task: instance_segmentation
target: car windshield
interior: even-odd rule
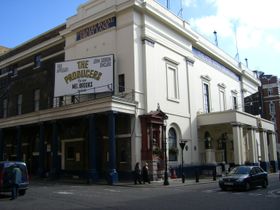
[[[234,168],[232,171],[231,170],[229,174],[249,174],[250,172],[250,168],[248,167],[238,167]]]

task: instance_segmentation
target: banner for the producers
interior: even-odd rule
[[[54,95],[55,97],[67,95],[84,94],[105,92],[112,91],[113,83],[113,55],[107,55],[105,56],[101,56],[69,61],[64,62],[56,63],[55,70],[55,86]]]

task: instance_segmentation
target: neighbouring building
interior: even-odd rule
[[[9,48],[2,46],[0,46],[0,55],[5,53],[10,50],[9,49]]]
[[[78,8],[77,14],[67,19],[66,23],[38,36],[0,56],[1,81],[0,98],[1,109],[0,128],[0,159],[13,159],[26,161],[32,173],[42,176],[73,176],[86,177],[90,182],[106,178],[112,185],[116,180],[130,177],[136,162],[148,163],[151,175],[154,180],[162,178],[166,161],[169,168],[179,168],[183,156],[185,173],[191,172],[194,166],[199,168],[220,165],[260,164],[266,171],[277,162],[274,122],[244,112],[244,98],[256,92],[261,84],[255,74],[208,41],[192,30],[187,22],[174,15],[155,1],[147,0],[90,0]],[[183,150],[179,147],[181,142],[185,143]]]
[[[245,111],[254,115],[260,115],[261,117],[271,121],[275,123],[276,140],[277,144],[277,151],[278,163],[279,165],[280,155],[280,132],[279,134],[280,128],[280,81],[278,77],[273,75],[267,75],[263,73],[259,73],[259,78],[261,82],[261,86],[259,87],[259,91],[245,98]]]

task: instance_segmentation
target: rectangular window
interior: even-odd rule
[[[8,116],[8,99],[4,99],[3,102],[3,118],[9,117]]]
[[[41,55],[36,55],[34,58],[34,68],[39,68],[41,65]]]
[[[209,85],[205,83],[203,83],[203,95],[204,111],[205,113],[209,113],[210,111],[210,105],[209,90]]]
[[[16,63],[15,66],[14,64],[11,68],[13,78],[14,77],[16,77],[18,73],[18,67]]]
[[[178,80],[177,75],[177,68],[173,67],[174,66],[167,65],[167,85],[168,99],[175,100],[179,99]]]
[[[118,77],[119,81],[119,92],[125,92],[125,76],[126,75],[123,74],[119,75],[119,79]]]
[[[39,111],[40,105],[40,89],[36,89],[34,92],[34,111]]]
[[[273,94],[273,89],[271,88],[266,89],[268,90],[268,96],[274,95]]]
[[[232,96],[233,104],[233,109],[236,110],[237,110],[238,106],[237,105],[237,97],[236,96]]]
[[[18,94],[17,101],[17,114],[20,115],[22,114],[22,94],[20,94],[19,96]]]
[[[269,107],[269,113],[272,115],[276,114],[275,113],[275,104],[272,102],[270,102]]]
[[[224,111],[225,109],[225,94],[224,90],[219,90],[219,97],[220,107],[220,111]]]

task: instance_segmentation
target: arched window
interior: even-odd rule
[[[168,133],[168,137],[169,151],[168,150],[169,154],[169,161],[177,161],[178,150],[177,145],[177,137],[176,132],[174,128],[170,128]]]

